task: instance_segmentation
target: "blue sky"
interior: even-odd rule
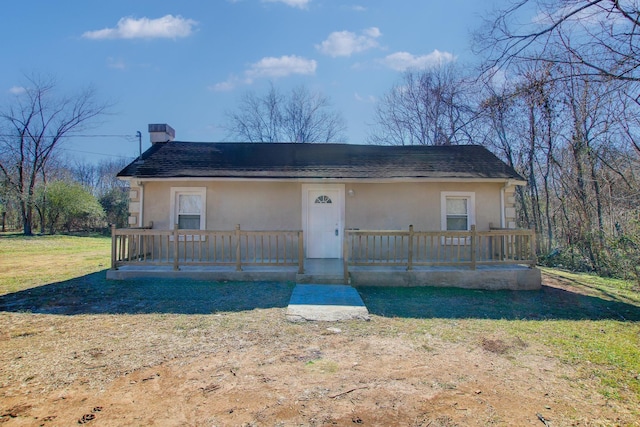
[[[0,105],[6,106],[24,85],[24,74],[39,73],[56,77],[61,94],[67,94],[90,85],[96,86],[99,98],[116,103],[109,116],[103,117],[102,124],[84,133],[96,135],[134,135],[139,129],[143,134],[143,149],[148,147],[147,123],[167,123],[176,129],[176,139],[186,141],[219,141],[225,139],[225,111],[234,109],[245,91],[265,93],[271,83],[285,91],[300,84],[329,96],[334,106],[346,118],[348,143],[364,143],[373,117],[375,102],[397,82],[403,70],[428,66],[436,61],[454,61],[469,65],[475,60],[470,50],[470,33],[480,25],[482,16],[494,3],[474,0],[412,1],[365,0],[350,2],[323,0],[210,0],[206,1],[126,0],[94,1],[8,0],[3,2],[0,18],[0,54],[3,64],[0,68]],[[139,144],[134,137],[71,138],[63,146],[68,157],[92,161],[115,156],[136,157]]]

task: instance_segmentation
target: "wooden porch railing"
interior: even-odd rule
[[[285,231],[245,231],[238,226],[232,231],[195,230],[164,230],[144,228],[118,229],[112,226],[112,269],[127,265],[171,266],[177,271],[182,266],[234,266],[238,272],[245,266],[297,266],[300,274],[304,273],[303,231],[299,230]],[[469,231],[415,231],[410,225],[408,230],[344,230],[343,256],[345,280],[348,280],[349,266],[379,266],[404,267],[409,271],[418,266],[458,266],[474,269],[479,265],[496,265],[519,264],[536,266],[534,230],[518,230],[506,229],[479,231],[474,227]]]
[[[235,266],[236,271],[241,271],[244,266],[298,266],[298,273],[304,273],[303,234],[301,230],[285,231],[244,231],[237,224],[235,231],[191,230],[180,229],[168,230],[132,228],[128,229],[117,229],[112,226],[112,269],[127,265],[172,266],[174,270],[179,270],[180,266]]]
[[[532,267],[536,265],[535,244],[535,234],[533,230],[504,229],[485,231],[477,231],[474,225],[470,231],[414,231],[413,226],[409,226],[409,230],[386,231],[378,230],[345,230],[343,252],[345,284],[348,280],[348,266],[397,266],[412,270],[414,266],[460,266],[475,269],[479,265],[525,264]]]

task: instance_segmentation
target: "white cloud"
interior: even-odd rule
[[[248,78],[261,77],[284,77],[292,74],[313,75],[317,67],[317,61],[311,60],[293,55],[289,56],[284,55],[278,58],[274,57],[266,57],[255,63],[245,73]]]
[[[380,61],[388,67],[397,71],[404,71],[408,69],[420,69],[427,68],[454,61],[456,59],[453,54],[446,52],[442,52],[437,49],[428,54],[416,56],[407,52],[397,52],[389,55]]]
[[[292,7],[296,7],[302,9],[306,9],[311,1],[312,0],[262,0],[263,2],[276,3],[283,3],[288,6]]]
[[[13,94],[14,95],[18,95],[22,94],[26,92],[26,88],[25,88],[21,86],[14,86],[9,89],[9,93]]]
[[[135,19],[131,17],[120,18],[115,28],[106,28],[101,30],[89,31],[85,32],[81,37],[89,39],[124,39],[147,38],[177,38],[186,37],[192,34],[193,28],[197,25],[196,21],[179,16],[165,15],[164,17],[153,19],[145,18]]]
[[[107,67],[120,70],[124,70],[128,67],[127,66],[124,60],[120,58],[107,57]]]
[[[376,102],[376,97],[372,95],[366,96],[361,96],[358,92],[354,93],[354,97],[356,101],[368,103],[372,103],[372,104]]]
[[[362,31],[367,36],[374,38],[380,37],[382,34],[379,29],[380,28],[375,27],[371,27]]]
[[[212,91],[229,91],[234,89],[240,84],[252,84],[255,78],[278,78],[296,74],[301,75],[314,75],[318,64],[316,61],[293,55],[289,56],[285,55],[280,57],[266,57],[255,63],[251,64],[249,68],[245,70],[243,78],[233,75],[226,80],[209,87]]]
[[[377,27],[371,27],[362,31],[360,35],[349,31],[344,31],[334,32],[329,35],[327,39],[315,47],[324,54],[334,57],[343,56],[350,56],[354,53],[361,52],[378,46],[377,40],[382,34]]]
[[[210,90],[218,92],[227,92],[233,90],[237,86],[240,81],[236,76],[231,76],[228,80],[223,82],[217,83],[209,87]]]
[[[359,5],[353,5],[351,9],[357,12],[364,12],[368,9],[366,7]]]

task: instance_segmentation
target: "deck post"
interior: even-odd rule
[[[472,225],[471,226],[470,248],[471,265],[471,269],[474,270],[476,269],[476,257],[477,235],[476,224]]]
[[[174,224],[173,237],[173,267],[174,271],[178,271],[179,269],[179,241],[178,228],[178,224]]]
[[[111,238],[112,242],[111,255],[111,267],[114,271],[116,268],[116,241],[117,243],[116,236],[116,226],[115,224],[111,224]]]
[[[345,227],[343,234],[343,266],[344,284],[347,285],[349,284],[348,257],[348,250],[349,246],[348,239],[348,231]]]
[[[530,262],[530,268],[534,268],[535,267],[537,263],[536,256],[536,236],[535,229],[531,229],[530,232],[531,232],[530,239],[530,248],[531,252],[530,257],[531,257]]]
[[[304,274],[304,245],[303,232],[302,230],[298,232],[298,274]]]
[[[413,268],[413,246],[414,230],[413,225],[409,225],[409,231],[408,250],[408,254],[407,271],[411,271]]]
[[[236,271],[242,271],[241,260],[241,248],[240,243],[241,239],[240,228],[240,224],[237,224],[235,228],[236,246]]]

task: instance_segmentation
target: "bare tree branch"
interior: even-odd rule
[[[25,93],[17,96],[14,102],[0,113],[0,126],[3,130],[3,136],[0,140],[0,169],[10,189],[18,198],[21,211],[24,233],[28,235],[32,234],[32,224],[35,189],[39,176],[45,174],[48,163],[65,137],[75,132],[86,129],[98,117],[105,114],[110,104],[97,102],[94,88],[89,88],[73,96],[60,97],[55,95],[56,84],[53,79],[35,75],[26,77]]]
[[[400,82],[382,97],[375,110],[375,125],[369,136],[369,142],[375,144],[408,145],[439,145],[481,143],[482,137],[474,125],[476,114],[470,97],[472,93],[471,85],[466,81],[454,66],[450,64],[419,71],[409,71],[404,74]]]
[[[263,97],[249,91],[243,96],[237,109],[226,114],[229,122],[227,128],[231,137],[236,140],[252,142],[328,142],[345,141],[346,124],[341,114],[331,109],[331,103],[326,96],[318,92],[311,92],[303,86],[296,87],[288,94],[282,94],[272,84],[269,90]]]
[[[560,50],[571,54],[562,58],[561,63],[583,66],[591,70],[590,75],[595,78],[626,81],[640,81],[640,61],[638,39],[640,35],[640,10],[636,1],[602,0],[519,0],[496,14],[475,37],[477,51],[488,54],[488,59],[484,67],[485,74],[507,67],[514,62],[535,60],[558,63],[557,55]]]

